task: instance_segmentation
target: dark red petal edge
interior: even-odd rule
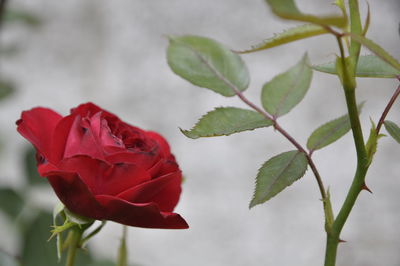
[[[152,202],[156,203],[161,211],[172,212],[179,200],[180,195],[181,191],[181,183],[182,179],[180,170],[179,171],[156,178],[141,184],[125,191],[115,196],[133,203],[147,203]]]
[[[43,174],[48,178],[50,183],[58,197],[65,206],[71,211],[82,216],[86,217],[101,220],[105,220],[104,211],[102,207],[96,200],[87,187],[76,173],[72,173],[59,171],[51,171]]]
[[[185,229],[189,227],[185,220],[177,213],[161,212],[155,203],[135,204],[129,202],[122,199],[106,195],[97,195],[96,198],[98,202],[102,205],[106,212],[106,216],[105,219],[114,221],[123,224],[131,226],[147,228],[172,229]]]

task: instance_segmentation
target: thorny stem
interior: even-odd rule
[[[290,142],[301,152],[305,154],[311,169],[317,181],[320,192],[323,200],[327,199],[327,195],[323,184],[322,179],[312,159],[310,154],[308,154],[304,148],[288,133],[279,125],[276,119],[247,99],[240,90],[239,90],[231,83],[231,88],[235,93],[243,102],[256,111],[262,115],[267,119],[272,121],[274,128],[286,138]]]
[[[379,134],[379,132],[383,124],[386,117],[392,106],[396,100],[400,93],[400,85],[399,85],[389,101],[381,116],[377,125],[376,130],[377,134]],[[400,75],[396,77],[400,82]]]
[[[272,121],[274,128],[279,132],[301,152],[305,154],[309,165],[316,179],[319,188],[323,203],[326,223],[328,224],[329,217],[333,217],[333,214],[330,205],[329,199],[325,190],[322,179],[311,157],[311,153],[307,153],[305,149],[288,133],[279,125],[275,117],[272,116],[268,113],[256,105],[246,98],[240,90],[231,82],[227,79],[211,64],[204,57],[199,54],[195,52],[195,53],[202,62],[223,82],[246,104],[254,110],[262,115],[268,120]],[[332,226],[329,223],[328,227]]]
[[[348,112],[357,156],[357,166],[355,175],[344,202],[336,218],[333,223],[332,230],[327,235],[325,262],[324,266],[334,266],[336,262],[337,250],[340,239],[340,234],[359,195],[365,185],[365,179],[369,164],[367,153],[358,112],[355,90],[356,85],[353,74],[355,73],[355,69],[359,56],[360,46],[352,41],[350,47],[350,58],[354,63],[354,65],[346,64],[346,58],[341,38],[341,36],[337,36],[336,35],[340,51],[342,68],[342,83],[345,95]],[[349,3],[351,15],[351,32],[356,33],[360,33],[361,30],[358,6],[358,0],[349,0]]]

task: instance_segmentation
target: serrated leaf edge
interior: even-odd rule
[[[259,174],[264,165],[272,159],[287,152],[284,152],[272,157],[262,164],[262,166],[258,169],[258,173],[256,177],[255,188],[254,190],[252,199],[249,205],[249,209],[266,202],[267,201],[271,199],[280,193],[283,189],[281,191],[274,195],[264,200],[264,199],[260,201],[255,203],[255,199],[256,195],[257,187],[259,184]],[[297,152],[289,162],[285,168],[279,173],[278,178],[275,179],[274,183],[276,183],[276,182],[283,173],[285,173],[289,167],[294,161],[298,155],[305,154],[297,150]],[[285,187],[284,189],[290,186],[304,176],[308,168],[308,164],[307,164],[304,170],[299,176],[299,177],[290,184]],[[287,151],[290,152],[292,151]]]
[[[294,89],[297,88],[298,82],[300,82],[301,78],[297,78],[293,83],[292,81],[290,88],[284,96],[279,101],[276,106],[275,111],[275,112],[271,114],[276,118],[286,114],[299,103],[305,96],[311,84],[312,78],[312,70],[310,67],[308,56],[308,53],[305,53],[301,59],[300,61],[299,61],[294,65],[286,71],[279,74],[274,77],[268,82],[263,85],[262,94],[262,98],[264,98],[264,87],[278,78],[285,75],[297,67],[301,64],[302,67],[300,72],[297,76],[301,77],[302,75],[306,70],[308,68],[311,72],[310,80],[306,91],[303,96],[298,103],[295,104],[288,112],[281,114],[280,113],[280,109],[282,109],[285,101]],[[266,109],[264,103],[263,105],[264,109],[268,112],[267,107]]]
[[[203,119],[208,115],[221,109],[232,108],[240,109],[243,110],[247,111],[251,111],[253,110],[239,108],[235,107],[218,107],[213,110],[210,111],[205,114],[200,118],[198,120],[194,126],[190,129],[189,130],[185,130],[179,127],[179,130],[187,137],[192,139],[196,139],[206,137],[210,137],[227,136],[241,132],[248,131],[252,131],[259,128],[268,127],[272,125],[272,123],[271,121],[271,125],[265,126],[261,126],[250,129],[234,131],[234,132],[226,134],[215,134],[217,133],[201,136],[192,137],[191,133],[200,122]],[[240,124],[243,125],[245,124]]]
[[[170,42],[175,42],[187,48],[204,63],[209,70],[221,81],[228,87],[232,90],[232,94],[224,94],[220,92],[218,92],[212,89],[213,91],[222,95],[226,97],[231,97],[236,95],[241,90],[236,87],[231,81],[227,79],[215,68],[213,64],[198,51],[191,46],[179,40],[178,40],[172,36],[168,36]],[[208,39],[214,42],[235,54],[234,52],[221,43],[215,40],[207,38]],[[246,69],[247,71],[247,67],[242,58],[238,55],[239,59],[243,65]],[[200,86],[185,78],[183,78],[196,86],[200,87],[202,86]],[[242,89],[244,90],[248,88],[249,84],[249,79],[246,86]],[[206,37],[191,35],[191,36],[195,37],[206,38]],[[171,66],[171,68],[174,72],[175,73],[180,76],[182,76],[175,72],[175,71]],[[169,65],[171,65],[170,62]]]
[[[296,41],[328,33],[328,31],[321,26],[312,24],[304,24],[291,28],[287,29],[279,33],[275,33],[272,37],[266,39],[260,43],[252,46],[250,49],[245,50],[233,51],[240,54],[244,54],[264,50],[286,44]],[[297,36],[301,34],[299,33],[295,34],[296,30],[306,29],[308,27],[312,27],[316,28],[311,31],[301,33],[308,33],[304,36]],[[293,32],[295,33],[292,35],[287,35]]]
[[[376,76],[370,76],[368,72],[362,72],[357,69],[356,70],[356,77],[367,78],[394,78],[399,75],[400,75],[400,70],[398,70],[384,60],[380,57],[375,54],[367,54],[365,55],[360,55],[360,59],[362,57],[368,57],[372,56],[378,58],[384,62],[389,66],[393,68],[393,70],[399,71],[399,73],[397,74],[385,74],[382,72],[375,72],[373,73],[378,75]],[[322,67],[325,65],[332,64],[334,67],[335,61],[330,61],[332,62],[328,62],[316,65],[310,65],[311,68],[316,71],[320,72],[334,75],[338,75],[338,74],[335,68],[333,71],[325,70]]]
[[[310,152],[320,149],[328,145],[330,144],[328,144],[323,146],[319,148],[317,147],[336,132],[342,128],[346,123],[350,123],[350,121],[348,115],[345,115],[327,122],[320,126],[312,132],[312,133],[309,138],[310,139],[316,131],[333,122],[336,121],[343,119],[344,120],[343,121],[339,126],[334,128],[334,130],[330,131],[325,137],[324,135],[324,139],[318,142],[316,143],[318,144],[312,145],[315,147],[309,147],[307,144],[307,148],[308,148]],[[350,131],[351,127],[349,127],[349,128],[343,136],[346,134]],[[343,118],[348,118],[346,119]]]
[[[400,64],[398,60],[396,59],[383,48],[381,46],[370,39],[363,37],[363,36],[352,33],[348,33],[352,39],[367,48],[377,56],[381,58],[384,61],[389,64],[393,67],[398,70],[400,70]]]

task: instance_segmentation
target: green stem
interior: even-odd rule
[[[127,266],[127,247],[126,243],[127,233],[127,226],[123,225],[123,232],[121,240],[120,249],[119,247],[118,257],[117,266]]]
[[[368,168],[368,158],[363,135],[358,111],[355,90],[355,84],[354,77],[351,72],[353,71],[346,62],[343,46],[340,37],[337,37],[341,55],[341,60],[343,71],[343,85],[350,122],[357,156],[357,166],[355,175],[345,200],[336,218],[333,223],[331,230],[327,235],[326,251],[325,258],[325,266],[334,266],[336,261],[337,251],[338,245],[340,241],[340,234],[359,195],[365,184],[365,178]],[[358,52],[356,48],[350,49],[350,53],[357,63]],[[349,0],[350,8],[352,8],[351,4],[357,4],[357,13],[358,11],[358,2]],[[350,10],[354,15],[354,10],[350,9]]]
[[[336,260],[337,249],[339,241],[340,240],[335,238],[330,234],[328,232],[327,237],[326,248],[327,246],[325,257],[325,262],[324,266],[335,266]]]
[[[78,226],[74,226],[76,227],[72,228],[69,234],[70,242],[69,240],[68,247],[68,251],[66,263],[65,265],[68,266],[73,266],[75,261],[76,253],[76,252],[79,247],[79,243],[80,243],[83,232]]]
[[[361,35],[363,30],[362,27],[360,14],[358,0],[349,0],[350,22],[350,32],[356,34]],[[355,73],[355,71],[361,47],[360,43],[351,40],[350,47],[350,55],[354,61],[354,69],[351,70]]]

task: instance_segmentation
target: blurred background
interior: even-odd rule
[[[195,34],[214,38],[236,50],[245,49],[295,24],[277,19],[262,0],[247,1],[183,0],[54,1],[50,0],[10,0],[0,34],[0,78],[3,94],[11,93],[0,101],[0,186],[4,192],[0,204],[6,212],[0,213],[0,265],[13,265],[12,256],[39,259],[54,243],[46,241],[52,217],[44,211],[50,211],[57,199],[45,182],[32,174],[32,153],[27,142],[15,130],[15,123],[22,111],[37,106],[49,107],[64,115],[80,103],[91,101],[112,112],[131,124],[160,132],[168,139],[186,178],[180,202],[176,209],[190,224],[189,230],[156,230],[129,228],[130,262],[134,265],[150,266],[291,265],[303,266],[322,265],[325,245],[323,212],[317,185],[310,171],[300,180],[265,204],[248,209],[258,168],[270,157],[293,148],[284,138],[268,128],[225,137],[191,140],[183,136],[177,127],[190,129],[201,115],[218,106],[246,107],[236,99],[227,99],[208,90],[197,88],[173,74],[166,62],[167,35]],[[362,192],[341,236],[348,242],[340,245],[337,266],[400,266],[400,199],[400,146],[390,138],[382,138],[366,183],[374,193]],[[258,104],[260,89],[264,83],[296,63],[307,50],[313,64],[332,61],[338,52],[334,37],[322,36],[243,56],[251,73],[251,85],[245,95]],[[289,114],[281,118],[281,125],[304,145],[307,138],[316,127],[345,113],[344,97],[337,77],[315,72],[312,85],[304,100]],[[336,143],[316,153],[314,157],[325,183],[330,189],[335,214],[340,208],[354,173],[355,155],[351,134],[347,135]],[[368,37],[374,40],[399,59],[400,49],[399,27],[400,17],[400,2],[396,0],[370,0],[371,22]],[[377,121],[399,81],[384,79],[359,79],[357,94],[360,101],[367,100],[361,116],[365,135],[369,130],[370,118]],[[108,223],[104,230],[91,241],[90,250],[96,260],[115,261],[122,228],[119,224]],[[330,1],[297,0],[302,11],[317,14],[340,12]],[[396,103],[387,118],[399,123],[400,104]],[[366,1],[359,1],[364,19],[367,12]],[[48,259],[32,265],[53,266]],[[99,261],[81,265],[102,265]]]

